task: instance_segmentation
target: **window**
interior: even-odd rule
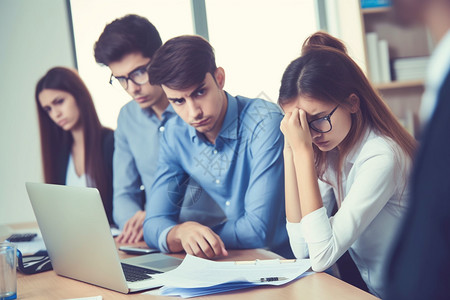
[[[247,0],[243,1],[237,0],[206,0],[206,6],[207,18],[210,41],[215,50],[217,65],[224,67],[226,75],[225,90],[234,95],[242,95],[250,98],[259,97],[276,103],[282,75],[289,63],[300,55],[302,43],[307,37],[316,31],[318,27],[316,19],[315,4],[313,0]]]
[[[259,97],[276,102],[282,74],[289,63],[299,56],[303,40],[318,29],[314,0],[241,0],[205,0],[206,8],[206,22],[209,38],[216,54],[217,65],[224,67],[226,74],[225,90],[234,95],[241,95],[252,98]],[[126,1],[112,0],[70,0],[76,52],[79,72],[92,94],[102,124],[115,129],[120,108],[131,98],[125,91],[118,91],[109,85],[110,69],[96,64],[93,54],[93,46],[106,25],[115,19],[131,13],[146,17],[156,26],[164,42],[173,37],[184,34],[194,34],[191,1],[204,1],[200,0],[130,0]],[[198,14],[199,18],[204,18],[204,14]]]
[[[115,19],[130,14],[136,14],[148,18],[158,30],[164,42],[172,37],[184,34],[193,34],[192,14],[189,0],[129,0],[125,1],[113,0],[74,0],[70,2],[72,17],[78,70],[92,95],[102,125],[115,129],[117,122],[117,118],[121,107],[132,98],[125,91],[116,89],[109,84],[110,72],[109,68],[97,64],[93,54],[93,47],[105,26]]]

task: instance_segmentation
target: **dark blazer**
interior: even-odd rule
[[[114,224],[112,216],[112,211],[113,207],[112,200],[113,191],[112,184],[112,176],[113,172],[112,165],[114,146],[114,131],[107,128],[102,128],[102,146],[103,162],[105,167],[105,171],[107,176],[108,187],[106,195],[102,195],[102,199],[105,210],[108,220],[110,224]],[[57,159],[58,173],[56,185],[57,184],[65,185],[66,181],[66,177],[68,162],[70,154],[71,149],[71,145],[68,144],[66,148],[60,154]]]
[[[438,102],[434,114],[422,136],[421,146],[416,158],[411,180],[411,198],[410,207],[406,216],[403,229],[399,236],[399,242],[393,253],[387,280],[387,299],[450,299],[450,72],[449,72],[438,94]]]

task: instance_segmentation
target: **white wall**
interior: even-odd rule
[[[114,130],[117,126],[117,120],[121,107],[133,98],[123,90],[112,87],[109,83],[111,72],[109,68],[96,63],[93,53],[93,46],[103,31],[105,26],[115,19],[120,18],[127,14],[136,14],[148,18],[158,30],[163,42],[175,36],[186,34],[193,34],[193,27],[190,0],[123,0],[119,1],[103,0],[72,0],[71,4],[78,69],[81,77],[87,86],[92,96],[101,124]]]
[[[328,32],[332,35],[344,41],[349,54],[352,58],[359,66],[363,72],[367,73],[367,69],[365,57],[364,39],[362,24],[362,18],[360,10],[360,0],[325,0],[328,28]]]
[[[39,134],[36,109],[34,101],[34,91],[36,82],[50,68],[57,65],[74,67],[74,60],[66,1],[60,0],[0,0],[0,138],[1,142],[0,151],[0,224],[34,221],[34,215],[27,196],[24,183],[28,181],[43,181],[40,151]]]
[[[257,97],[276,102],[278,98],[281,79],[284,72],[289,63],[300,55],[301,47],[306,38],[318,30],[314,0],[226,0],[206,0],[206,8],[210,41],[215,50],[217,65],[223,67],[226,75],[225,82],[225,90],[232,95],[241,95],[252,98]]]

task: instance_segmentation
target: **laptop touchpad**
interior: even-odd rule
[[[170,256],[158,253],[153,253],[155,254],[150,254],[133,257],[122,260],[122,262],[134,265],[145,267],[159,271],[165,272],[173,269],[182,263],[182,259],[175,258]]]
[[[169,259],[162,259],[164,260],[159,260],[150,262],[146,262],[140,263],[141,266],[145,266],[150,268],[164,271],[168,271],[173,269],[177,267],[180,264],[180,260],[174,259],[173,260]]]

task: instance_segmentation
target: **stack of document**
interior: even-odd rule
[[[429,60],[429,57],[409,57],[405,58],[398,58],[393,61],[393,67],[395,74],[396,80],[401,81],[407,80],[411,80],[424,79],[425,77],[428,64]]]
[[[30,229],[26,229],[18,230],[13,231],[13,233],[18,234],[25,234],[35,233],[38,235],[29,241],[11,242],[16,245],[18,250],[23,254],[21,255],[32,255],[38,252],[46,251],[46,247],[40,231],[39,228],[34,228]]]
[[[176,296],[180,296],[184,298],[194,297],[240,289],[263,285],[282,285],[296,279],[310,274],[314,272],[307,272],[311,267],[309,259],[299,259],[287,260],[279,259],[247,261],[228,261],[220,262],[204,259],[189,255],[186,256],[182,263],[174,270],[160,274],[151,275],[164,286],[160,289],[160,295]]]

